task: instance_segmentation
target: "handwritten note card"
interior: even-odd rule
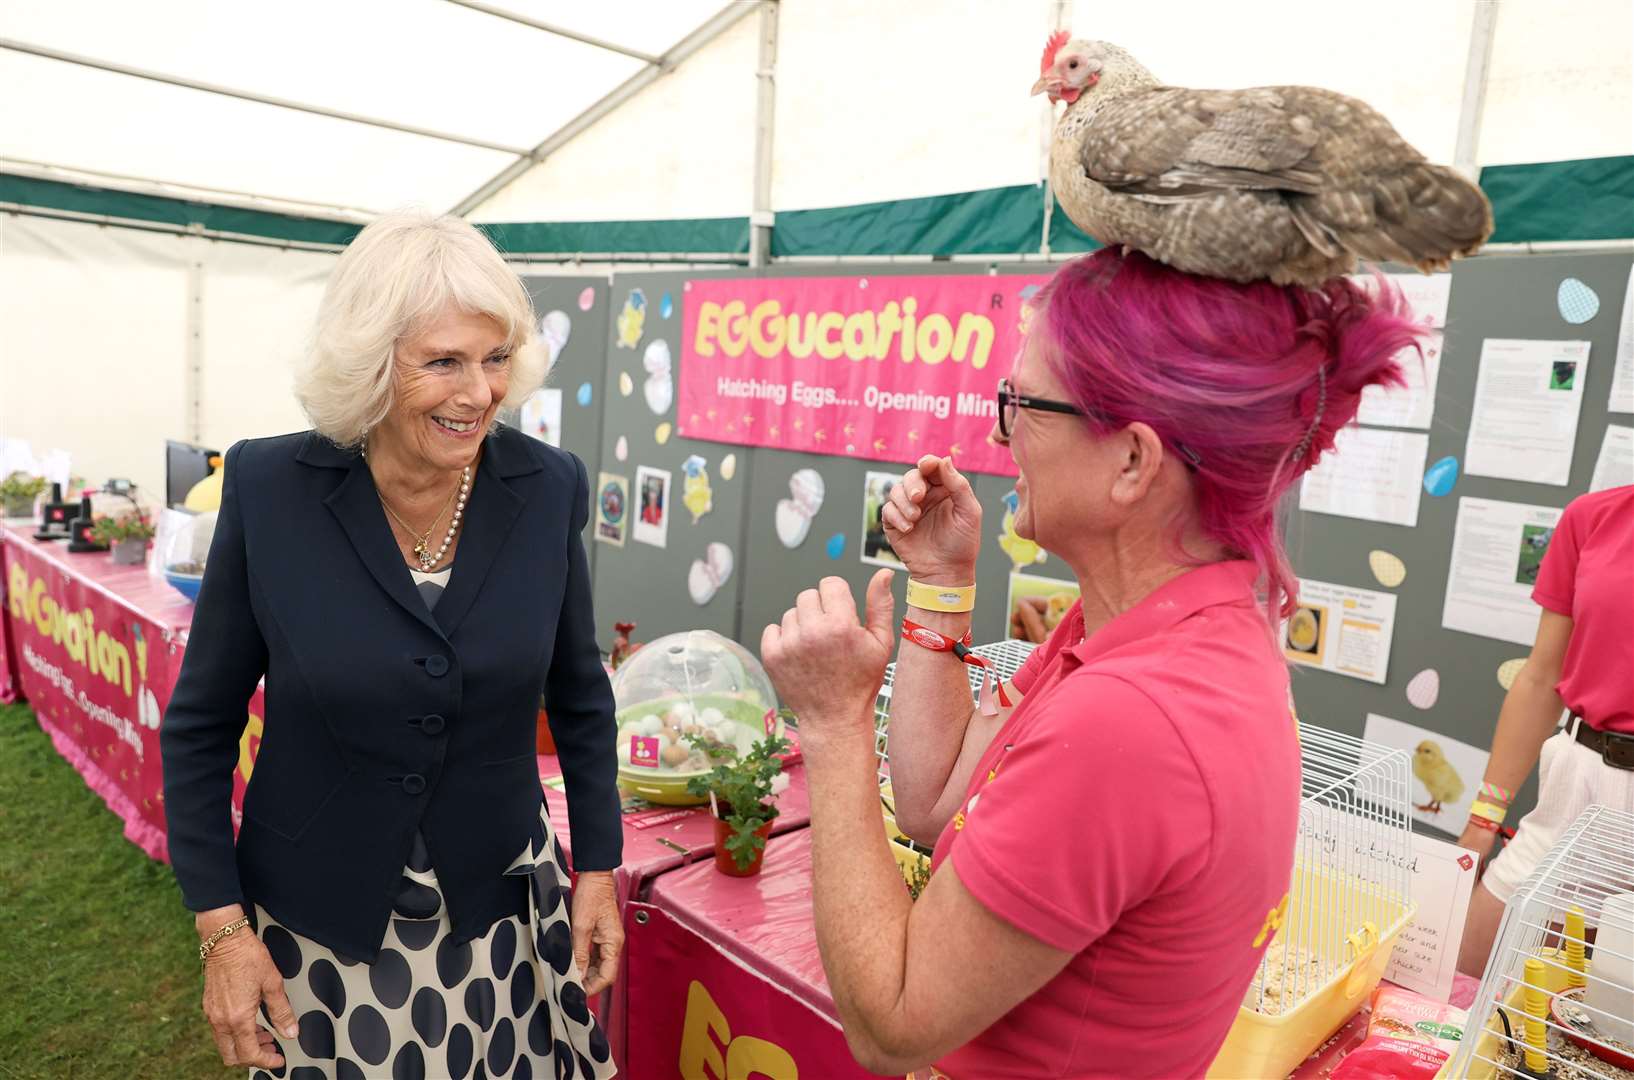
[[[1451,995],[1460,943],[1476,874],[1477,860],[1473,854],[1449,842],[1415,834],[1413,839],[1412,894],[1417,906],[1416,918],[1401,934],[1384,978],[1445,1003]]]

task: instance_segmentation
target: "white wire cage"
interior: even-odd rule
[[[1634,815],[1597,805],[1590,807],[1571,825],[1508,902],[1451,1074],[1473,1078],[1554,1076],[1559,1079],[1626,1080],[1634,1075],[1634,1026]]]
[[[891,789],[888,747],[888,728],[892,689],[896,663],[887,666],[883,683],[878,692],[875,708],[876,746],[879,780],[887,824],[895,831],[894,800]],[[972,652],[990,663],[993,677],[1000,682],[1011,679],[1037,646],[1028,642],[1011,639],[975,646]],[[977,701],[986,670],[972,665],[965,665],[973,703]]]

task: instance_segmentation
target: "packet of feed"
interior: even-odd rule
[[[1341,1061],[1331,1075],[1332,1080],[1433,1080],[1455,1051],[1468,1021],[1467,1012],[1399,987],[1381,985],[1373,996],[1367,1039]]]

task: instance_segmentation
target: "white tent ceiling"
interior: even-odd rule
[[[131,4],[94,0],[0,0],[0,170],[124,185],[132,177],[223,193],[255,193],[331,217],[411,204],[460,209],[483,221],[564,221],[746,216],[753,206],[760,37],[755,0],[293,0],[273,8],[208,0]],[[1059,19],[1081,36],[1116,40],[1173,83],[1225,87],[1297,82],[1321,84],[1369,100],[1434,161],[1454,162],[1479,11],[1492,16],[1483,119],[1468,165],[1486,165],[1634,154],[1634,3],[1614,0],[1372,0],[1363,7],[1296,0],[1172,0],[1114,5],[1098,0],[781,0],[777,31],[775,125],[769,209],[780,211],[965,191],[1041,180],[1048,109],[1026,95],[1046,32]],[[485,146],[370,126],[147,80],[17,50],[21,44],[473,140]],[[651,83],[586,126],[574,120],[645,72]],[[655,68],[646,62],[681,45],[689,59]],[[524,157],[568,125],[574,137],[552,139],[535,163]]]
[[[0,50],[0,156],[6,159],[373,211],[411,202],[449,208],[649,64],[645,60],[444,0],[288,0],[273,6],[193,0],[134,5],[96,0],[0,0],[0,37],[14,43],[492,144],[495,149],[375,127],[144,79],[11,49]],[[485,5],[656,58],[721,10],[723,0],[628,0],[615,4],[541,0],[493,0]]]

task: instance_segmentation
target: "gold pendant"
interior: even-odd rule
[[[418,539],[414,548],[414,553],[417,559],[423,563],[425,560],[427,552],[427,544],[425,539]]]

